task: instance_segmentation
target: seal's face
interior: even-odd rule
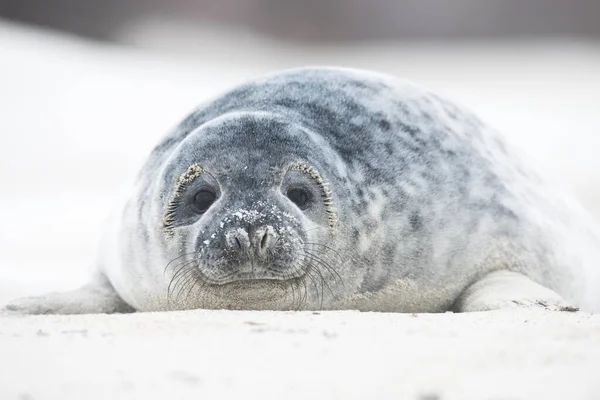
[[[332,268],[328,249],[332,250],[336,220],[332,202],[332,195],[317,168],[307,161],[310,157],[304,134],[272,119],[237,116],[223,119],[204,127],[188,138],[181,152],[174,154],[168,164],[176,167],[165,170],[165,204],[162,222],[171,275],[169,292],[176,302],[193,302],[196,307],[224,306],[232,308],[255,308],[266,302],[289,302],[289,307],[299,307],[298,287],[304,287],[304,302],[309,301],[306,294],[307,283],[318,288],[325,272]]]

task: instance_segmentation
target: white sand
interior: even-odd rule
[[[435,45],[381,44],[356,47],[312,49],[203,32],[186,35],[204,40],[200,45],[180,40],[176,49],[160,43],[177,32],[168,26],[140,26],[122,34],[128,41],[157,49],[153,52],[97,44],[0,22],[0,300],[0,304],[13,297],[75,287],[85,280],[85,269],[92,261],[100,226],[120,188],[127,185],[156,141],[197,103],[241,81],[270,70],[309,64],[334,64],[376,69],[421,82],[472,108],[492,124],[503,130],[512,142],[579,197],[596,219],[600,220],[600,116],[598,98],[600,91],[600,45],[562,41],[516,43]],[[393,315],[346,312],[313,314],[211,312],[108,316],[0,318],[0,399],[189,398],[366,398],[477,399],[600,399],[600,317],[587,314],[510,312],[464,315]]]
[[[464,314],[410,315],[348,312],[321,313],[229,312],[194,311],[173,313],[102,316],[5,318],[0,321],[0,380],[3,399],[94,399],[230,398],[235,399],[458,399],[462,400],[509,399],[597,399],[600,392],[600,317],[582,313],[502,312]]]

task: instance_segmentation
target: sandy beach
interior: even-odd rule
[[[249,312],[192,311],[184,312],[119,315],[4,317],[0,320],[0,387],[3,399],[157,399],[161,398],[334,399],[413,399],[417,400],[550,399],[598,399],[600,354],[600,316],[583,313],[557,313],[535,311],[458,314],[397,314],[346,312]]]

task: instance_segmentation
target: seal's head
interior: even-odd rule
[[[322,289],[309,291],[321,299],[308,299],[306,285],[323,287],[324,274],[332,274],[337,219],[332,194],[321,171],[325,166],[319,161],[328,159],[311,139],[310,132],[297,125],[292,125],[268,113],[238,113],[224,115],[203,125],[185,139],[175,150],[165,164],[159,192],[161,210],[165,257],[170,262],[166,272],[170,273],[169,296],[183,307],[189,308],[191,301],[195,307],[259,308],[288,308],[297,308],[311,301],[322,301]]]

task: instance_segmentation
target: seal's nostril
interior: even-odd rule
[[[263,250],[264,250],[267,244],[268,238],[268,232],[265,232],[262,237],[260,244],[260,249]]]
[[[244,229],[238,228],[227,231],[225,235],[225,244],[227,249],[235,251],[243,251],[247,250],[250,246],[250,241],[247,233]]]

